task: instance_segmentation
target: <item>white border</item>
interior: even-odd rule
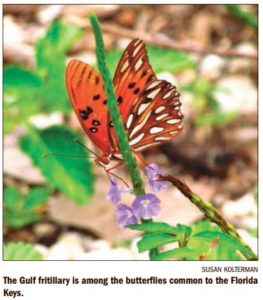
[[[229,299],[233,298],[246,299],[252,297],[257,299],[259,290],[262,290],[262,260],[259,252],[260,262],[255,262],[186,262],[178,261],[174,262],[168,261],[163,262],[133,261],[129,261],[125,262],[121,261],[51,261],[29,262],[0,262],[0,289],[2,289],[3,285],[3,276],[17,277],[24,276],[29,278],[32,276],[47,276],[70,277],[74,276],[83,277],[109,277],[113,276],[120,277],[143,277],[158,276],[159,278],[188,277],[214,277],[219,276],[226,277],[233,276],[233,273],[209,273],[204,274],[201,271],[202,266],[259,266],[259,273],[234,273],[234,275],[241,277],[250,276],[261,277],[258,285],[201,285],[121,285],[111,285],[107,286],[95,285],[83,286],[79,285],[66,287],[56,286],[22,285],[5,286],[12,290],[20,289],[24,292],[25,296],[19,299],[36,300],[49,299],[86,299],[95,297],[99,299],[108,298],[111,296],[115,299],[134,298],[161,299],[168,296],[175,298],[182,297],[185,299],[211,299],[215,300],[224,298]],[[0,2],[3,4],[36,4],[40,3],[47,4],[52,3],[52,1],[9,1]],[[156,1],[136,1],[131,4],[140,4],[145,3],[164,4]],[[107,1],[97,1],[93,4],[115,4],[117,1]],[[201,4],[201,2],[191,1],[186,0],[182,4]],[[210,3],[217,4],[227,4],[229,1],[210,1]],[[261,185],[261,163],[259,160],[259,188]],[[231,1],[233,3],[258,3],[254,1]],[[259,215],[262,215],[262,205],[259,198]],[[165,4],[180,4],[173,1],[165,1]],[[263,127],[259,121],[259,137]],[[92,4],[84,1],[77,1],[78,4]],[[72,1],[58,1],[55,3],[72,3]],[[259,149],[262,149],[262,140],[259,138]],[[259,244],[259,249],[262,249],[262,242],[260,237]],[[116,3],[129,4],[127,1],[119,1]],[[262,103],[259,100],[259,113],[261,110]],[[260,38],[259,49],[262,50],[262,43]],[[261,16],[261,7],[259,7],[259,16]],[[262,223],[259,219],[259,229]],[[259,37],[263,35],[260,34],[260,28],[259,27]],[[0,246],[2,249],[2,241],[1,239]],[[2,90],[2,79],[1,81],[1,92]],[[0,290],[0,294],[2,298],[2,291]],[[261,64],[258,69],[261,71]]]

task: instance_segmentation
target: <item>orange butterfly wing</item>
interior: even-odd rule
[[[88,135],[94,144],[106,154],[111,153],[111,148],[108,129],[108,111],[106,103],[106,95],[104,90],[102,77],[96,70],[89,65],[78,60],[74,59],[69,62],[66,69],[66,87],[75,112],[84,130]]]
[[[135,152],[139,152],[161,144],[166,143],[175,138],[183,128],[182,122],[183,116],[180,110],[181,104],[179,98],[179,94],[175,87],[163,80],[156,80],[147,86],[140,98],[132,107],[130,116],[125,125],[129,142]]]
[[[133,39],[124,52],[119,63],[113,80],[116,94],[119,104],[119,108],[127,133],[128,139],[133,150],[138,152],[151,147],[168,142],[176,136],[182,129],[182,122],[183,116],[180,110],[181,104],[179,100],[179,94],[176,89],[168,82],[158,80],[149,62],[145,46],[142,41],[138,39]],[[117,145],[116,137],[113,129],[111,128],[110,134],[116,149]]]
[[[158,80],[149,62],[146,49],[142,41],[138,39],[132,40],[124,52],[117,67],[113,81],[119,109],[127,134],[130,145],[135,152],[139,152],[151,147],[168,142],[180,133],[182,129],[182,122],[183,116],[180,110],[179,92],[169,82]],[[68,65],[66,71],[66,86],[74,109],[83,128],[95,145],[99,148],[107,155],[118,151],[117,139],[114,130],[112,122],[108,112],[106,96],[104,89],[103,80],[100,74],[90,66],[78,60],[72,60]]]
[[[125,123],[131,111],[131,109],[134,104],[139,98],[139,96],[147,85],[156,80],[156,76],[149,62],[145,46],[143,42],[139,39],[133,39],[130,43],[125,50],[120,60],[118,65],[114,76],[113,83],[115,87],[115,93],[117,98],[120,114],[121,114],[123,123]],[[115,133],[113,128],[110,128],[110,134],[112,139],[113,147],[117,149],[117,141]]]

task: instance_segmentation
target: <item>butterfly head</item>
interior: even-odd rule
[[[111,161],[111,159],[109,155],[104,154],[104,155],[101,156],[96,159],[96,163],[97,163],[102,166],[109,165]]]

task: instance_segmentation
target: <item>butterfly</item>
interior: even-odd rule
[[[174,86],[164,80],[158,80],[149,62],[145,45],[140,39],[133,39],[124,52],[117,67],[113,80],[119,111],[125,128],[129,144],[134,154],[138,154],[143,151],[167,142],[175,138],[181,131],[183,127],[182,123],[183,115],[180,110],[181,104],[179,98],[180,95]],[[122,160],[122,159],[112,121],[107,108],[107,100],[102,77],[92,66],[74,58],[68,64],[66,68],[66,87],[74,110],[84,130],[96,147],[100,149],[103,154],[98,157],[97,162],[105,165],[109,164],[111,160]]]

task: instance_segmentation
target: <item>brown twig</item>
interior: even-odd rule
[[[108,32],[118,36],[133,38],[137,38],[139,37],[147,43],[157,46],[171,48],[171,49],[180,50],[202,54],[202,55],[207,54],[214,54],[227,57],[234,58],[240,57],[244,58],[253,59],[259,58],[257,52],[253,53],[246,53],[242,51],[229,49],[213,48],[206,48],[197,44],[193,43],[185,43],[177,42],[164,35],[160,36],[153,36],[150,34],[144,32],[126,29],[115,25],[109,24],[101,24],[102,29],[104,32]],[[79,17],[73,16],[67,16],[66,19],[67,21],[78,25],[83,28],[90,28],[89,22],[85,19]]]

